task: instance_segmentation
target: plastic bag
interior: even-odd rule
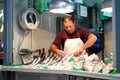
[[[41,13],[47,11],[48,11],[47,0],[34,0],[34,8],[38,11],[36,12]]]

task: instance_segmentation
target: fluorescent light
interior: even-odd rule
[[[101,9],[101,11],[106,12],[112,12],[112,7],[108,7],[108,8]]]
[[[74,11],[70,9],[58,8],[60,9],[54,9],[50,10],[50,12],[55,13],[69,13]]]

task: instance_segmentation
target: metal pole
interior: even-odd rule
[[[13,31],[13,27],[12,22],[13,24],[13,20],[12,16],[13,18],[12,13],[13,13],[12,2],[13,4],[12,0],[4,0],[4,30],[3,34],[4,32],[3,36],[4,34],[3,40],[4,38],[4,54],[3,65],[7,65],[11,63],[12,63],[12,46],[13,40],[12,42],[12,37],[13,33],[12,35]]]
[[[120,73],[120,10],[119,6],[120,0],[112,0],[113,2],[112,6],[113,4],[113,20],[112,18],[113,22],[113,26],[112,24],[113,28],[113,48],[114,46],[113,50],[114,49],[113,51],[114,55],[113,56],[114,60],[114,64],[117,69],[117,72]]]
[[[3,65],[7,65],[11,63],[12,63],[12,43],[13,43],[12,39],[13,27],[12,22],[13,24],[13,20],[12,16],[13,18],[12,14],[13,10],[12,6],[13,0],[5,0],[3,1],[4,11],[4,28],[3,35],[4,37],[3,38],[4,42],[3,40],[4,44],[4,54],[3,61]],[[7,72],[3,72],[3,80],[10,80],[10,73],[6,71]]]

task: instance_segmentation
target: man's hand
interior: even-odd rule
[[[64,51],[58,49],[56,45],[53,44],[50,46],[50,50],[61,58],[63,58],[65,55]]]
[[[82,49],[79,50],[74,53],[74,56],[77,57],[81,55],[83,51]]]
[[[63,58],[65,55],[64,51],[58,49],[57,48],[56,53],[60,58]]]

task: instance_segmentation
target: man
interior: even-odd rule
[[[63,21],[64,29],[66,29],[58,33],[55,39],[51,45],[50,48],[51,51],[60,57],[63,58],[65,55],[70,54],[76,57],[80,56],[80,55],[85,53],[85,50],[94,44],[97,39],[97,37],[93,34],[91,33],[87,30],[83,28],[77,28],[75,24],[75,22],[73,18],[69,16],[68,16],[64,18]],[[64,49],[63,50],[58,48],[58,46],[60,46],[61,44],[63,48],[64,46]]]

